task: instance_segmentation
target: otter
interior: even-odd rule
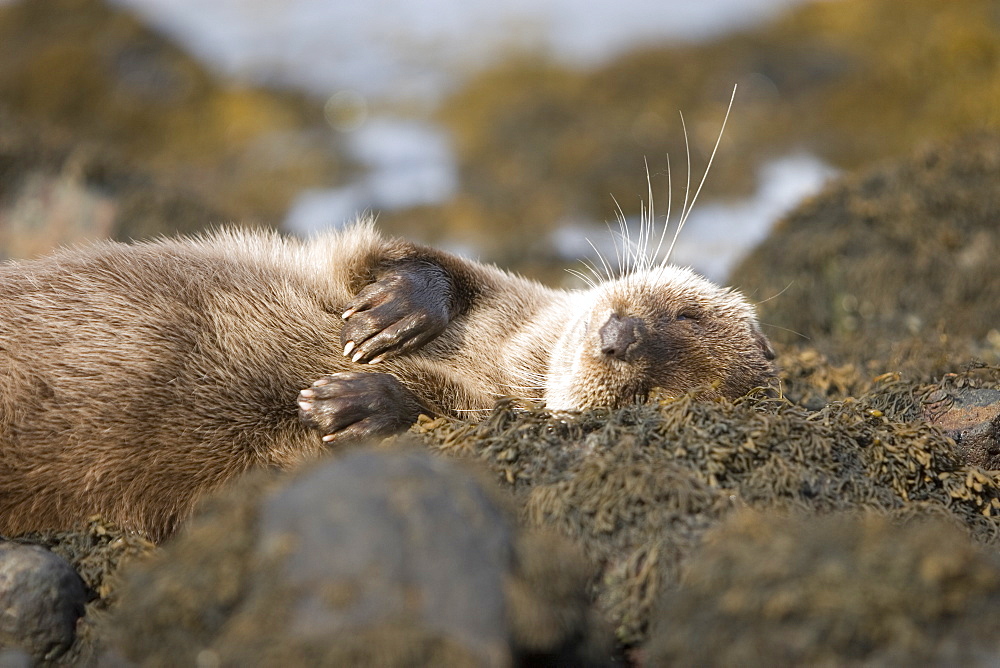
[[[0,264],[0,533],[10,535],[33,530],[68,527],[95,515],[158,541],[171,534],[202,496],[249,469],[286,468],[340,443],[404,431],[423,413],[467,418],[488,411],[499,397],[513,395],[544,400],[551,410],[615,407],[658,391],[676,395],[702,387],[709,396],[738,397],[771,379],[773,353],[747,300],[686,270],[667,265],[641,267],[582,291],[556,290],[499,269],[418,244],[382,236],[368,220],[303,242],[271,232],[223,231],[204,236],[127,244],[107,241],[55,252],[45,258]]]

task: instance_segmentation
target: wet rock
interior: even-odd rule
[[[0,647],[20,648],[36,659],[53,660],[63,654],[73,642],[77,620],[82,615],[87,598],[83,583],[73,569],[64,559],[42,548],[3,541],[0,545]]]
[[[674,202],[684,192],[676,186],[685,166],[685,136],[678,118],[678,109],[699,128],[690,134],[691,167],[698,175],[707,162],[733,83],[739,83],[734,105],[696,213],[711,200],[724,202],[748,196],[775,157],[810,154],[839,169],[852,170],[961,130],[1000,126],[995,104],[986,92],[1000,87],[995,0],[911,0],[903,17],[897,0],[842,0],[838,2],[804,2],[754,27],[683,45],[673,40],[630,51],[588,68],[520,54],[463,78],[437,115],[454,139],[461,195],[445,205],[382,213],[379,221],[403,232],[434,230],[439,239],[474,241],[498,263],[557,280],[553,267],[560,259],[543,253],[556,226],[568,220],[596,222],[615,219],[618,202],[628,220],[638,219],[643,202],[637,190],[646,183],[642,165],[648,158],[656,209],[667,202],[666,155],[673,166]],[[792,280],[809,282],[827,269],[821,264],[805,273],[773,280],[778,286],[742,283],[753,299],[781,303]],[[678,262],[698,261],[678,251]],[[689,227],[681,236],[682,243],[695,233]],[[866,243],[882,234],[875,228]],[[900,293],[884,290],[895,301]],[[768,335],[784,332],[764,327]],[[935,186],[927,194],[941,196]],[[716,236],[713,247],[726,241]]]
[[[503,495],[489,481],[469,472],[465,464],[417,450],[379,451],[352,451],[288,479],[254,477],[211,504],[159,557],[137,568],[122,591],[121,605],[107,629],[123,653],[137,662],[216,660],[226,664],[286,665],[305,662],[332,665],[503,665],[522,658],[596,664],[610,656],[609,637],[590,612],[586,592],[590,566],[566,540],[521,533]]]
[[[932,397],[932,402],[927,407],[927,417],[934,424],[940,427],[955,441],[958,452],[971,464],[993,470],[1000,469],[1000,390],[984,388],[964,388],[951,395],[947,395],[942,391],[940,397]],[[949,404],[945,409],[940,405],[945,403]]]
[[[51,530],[25,534],[12,538],[17,543],[41,547],[66,560],[82,580],[89,598],[82,618],[77,622],[74,644],[60,657],[59,662],[64,665],[119,665],[102,661],[99,634],[95,632],[96,622],[116,601],[117,572],[122,565],[134,559],[139,559],[155,550],[155,546],[141,535],[125,531],[94,516],[85,525],[66,530]]]

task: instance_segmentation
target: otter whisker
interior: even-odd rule
[[[688,192],[685,193],[685,201],[672,243],[667,252],[664,262],[668,261],[680,232],[683,228],[689,216],[704,185],[721,142],[734,101],[737,87],[735,83],[723,122],[704,172],[697,189],[692,198],[689,207],[687,201]],[[685,144],[687,150],[688,168],[688,178],[687,189],[690,190],[690,178],[691,170],[688,134],[681,114],[682,127],[684,128]]]
[[[524,373],[523,375],[515,371],[515,377],[511,379],[511,383],[502,383],[501,386],[509,389],[528,390],[546,390],[548,378],[545,375]],[[524,385],[515,381],[525,381]]]
[[[650,268],[652,265],[653,260],[659,256],[668,231],[672,205],[672,177],[670,161],[670,157],[668,153],[666,156],[666,165],[668,184],[667,191],[668,197],[667,212],[659,239],[655,250],[650,258]],[[652,192],[649,197],[652,199]]]
[[[686,219],[686,213],[688,209],[688,200],[690,192],[691,174],[691,162],[689,137],[682,112],[679,112],[685,144],[686,160],[686,181],[684,199],[682,205],[681,212],[672,241],[663,260],[663,265],[668,262],[674,246]]]
[[[506,393],[493,392],[491,391],[487,393],[497,399],[508,397],[513,395],[520,399],[531,401],[543,401],[544,397],[534,396],[527,396],[520,392]],[[512,388],[504,383],[504,387],[508,387],[508,389],[517,390],[516,386]]]
[[[547,377],[545,373],[535,371],[523,368],[516,368],[512,370],[513,377],[512,380],[526,380],[536,382],[541,386],[543,386]]]
[[[566,271],[571,274],[582,280],[586,285],[592,289],[597,289],[597,284],[582,272],[571,268],[567,268]]]
[[[620,252],[618,245],[618,238],[612,229],[610,223],[607,224],[615,250],[616,258],[620,273],[624,272],[626,261],[622,259],[629,242],[629,232],[627,224],[627,220],[618,201],[612,193],[611,197],[615,204],[617,211],[616,215],[619,228],[619,235],[623,241],[623,247]]]
[[[762,327],[765,326],[772,328],[777,329],[791,333],[796,335],[807,341],[811,340],[811,337],[804,334],[795,330],[788,328],[761,321],[758,322]]]
[[[529,375],[526,372],[521,378],[516,377],[511,379],[513,381],[528,381],[528,384],[523,384],[516,382],[502,383],[502,387],[521,389],[535,389],[544,390],[546,386],[545,381],[548,379],[542,374]]]
[[[640,201],[639,234],[640,241],[636,246],[633,252],[629,268],[630,272],[640,271],[643,267],[644,263],[643,257],[645,252],[645,240],[649,217],[649,209],[644,201]]]
[[[616,215],[618,222],[620,233],[619,235],[623,242],[622,253],[623,257],[619,259],[619,275],[625,275],[633,270],[635,254],[635,244],[632,240],[631,231],[628,225],[628,219],[616,198],[612,194],[612,198],[616,206]],[[615,243],[616,254],[618,250],[617,239],[613,234],[613,239]]]
[[[604,268],[606,280],[613,280],[613,273],[610,267],[607,262],[594,243],[588,238],[587,241],[588,243],[595,252],[597,256]]]
[[[629,260],[627,270],[622,275],[634,273],[636,265],[636,259],[641,251],[636,244],[632,244],[629,248]],[[639,199],[639,239],[642,240],[643,228],[646,218],[646,203]]]
[[[593,276],[595,280],[599,283],[605,280],[601,274],[599,269],[593,261],[588,258],[584,258],[579,261],[584,265],[584,266]]]
[[[643,242],[642,251],[642,269],[645,270],[651,266],[652,262],[648,254],[652,231],[655,225],[655,213],[653,192],[649,168],[648,161],[644,156],[644,161],[647,183],[647,188],[648,208],[647,212],[648,218],[643,226],[642,218],[640,221],[640,229],[645,228],[642,238]]]
[[[763,300],[757,303],[764,303],[780,296],[786,291],[795,283],[794,279],[788,283],[783,289],[776,294]]]

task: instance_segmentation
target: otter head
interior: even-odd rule
[[[601,406],[615,407],[646,398],[655,390],[673,397],[699,388],[708,396],[735,398],[767,383],[774,373],[772,348],[758,326],[753,307],[738,292],[720,287],[688,270],[664,264],[597,285],[591,290],[574,294],[571,316],[553,351],[549,366],[545,400],[551,410],[568,410]]]

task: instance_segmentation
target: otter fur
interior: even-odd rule
[[[583,291],[554,290],[504,271],[414,243],[382,237],[369,222],[364,221],[304,242],[267,232],[225,231],[206,236],[129,244],[107,242],[61,250],[43,258],[0,265],[0,534],[69,527],[94,515],[159,540],[173,532],[200,497],[243,472],[259,468],[287,468],[343,441],[403,431],[422,413],[474,417],[491,408],[498,397],[512,395],[543,399],[554,410],[620,405],[658,390],[676,394],[703,387],[709,395],[735,397],[769,381],[773,355],[745,298],[668,264],[636,270]]]

